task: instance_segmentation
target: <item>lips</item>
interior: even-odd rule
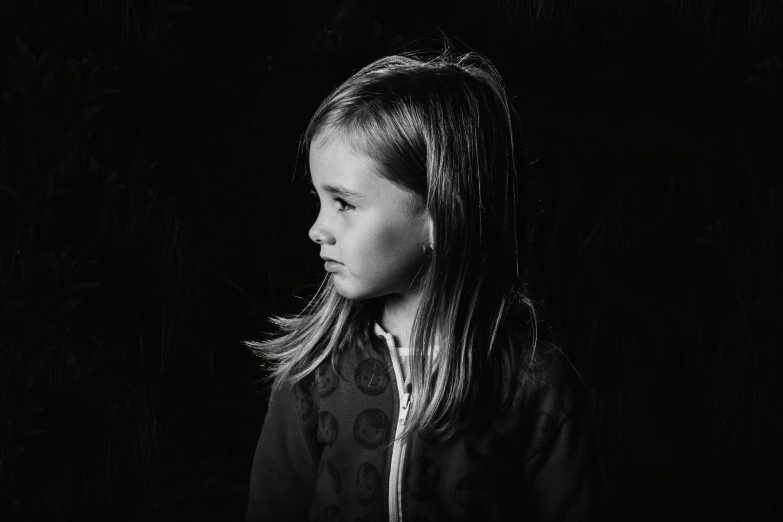
[[[326,261],[324,264],[324,269],[330,272],[335,272],[339,270],[343,265],[339,263],[332,261]]]

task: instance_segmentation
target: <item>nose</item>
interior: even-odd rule
[[[312,241],[316,243],[320,243],[322,241],[320,238],[321,234],[317,231],[315,224],[309,229],[308,235]]]
[[[320,244],[327,241],[330,236],[321,223],[320,216],[319,213],[319,218],[317,218],[315,222],[310,229],[308,233],[309,236],[312,241],[318,244]]]

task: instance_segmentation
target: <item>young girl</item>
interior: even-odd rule
[[[475,52],[456,56],[447,45],[445,52],[426,61],[409,54],[385,57],[363,68],[332,92],[316,111],[304,135],[313,190],[321,209],[309,233],[325,261],[326,281],[300,316],[270,319],[283,333],[267,341],[245,343],[269,364],[272,391],[251,471],[246,521],[421,521],[592,520],[597,513],[600,471],[586,387],[561,351],[538,340],[536,311],[519,273],[526,251],[523,203],[525,172],[519,151],[517,121],[495,66]]]

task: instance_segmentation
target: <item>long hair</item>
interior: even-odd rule
[[[527,259],[527,242],[524,205],[526,174],[519,119],[508,98],[500,75],[490,60],[475,52],[457,54],[446,39],[445,49],[434,56],[423,57],[421,52],[386,56],[360,69],[329,94],[313,115],[299,145],[308,154],[315,139],[339,133],[358,152],[374,160],[381,176],[412,194],[433,219],[433,249],[425,254],[415,281],[422,298],[412,326],[411,351],[412,409],[401,440],[419,432],[427,441],[442,442],[470,427],[473,421],[519,404],[522,387],[542,369],[547,351],[537,350],[539,321],[535,302],[529,298],[520,265]],[[270,318],[281,334],[261,342],[244,343],[268,364],[269,377],[279,389],[285,381],[294,386],[330,357],[336,372],[338,357],[360,344],[382,350],[385,346],[372,330],[383,299],[350,300],[338,295],[328,274],[313,298],[299,315]],[[423,347],[436,345],[436,338],[441,352],[436,362]]]

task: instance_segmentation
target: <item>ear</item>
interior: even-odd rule
[[[430,245],[434,245],[434,225],[432,219],[428,214],[427,218],[427,222],[428,234],[429,238],[428,240]]]

